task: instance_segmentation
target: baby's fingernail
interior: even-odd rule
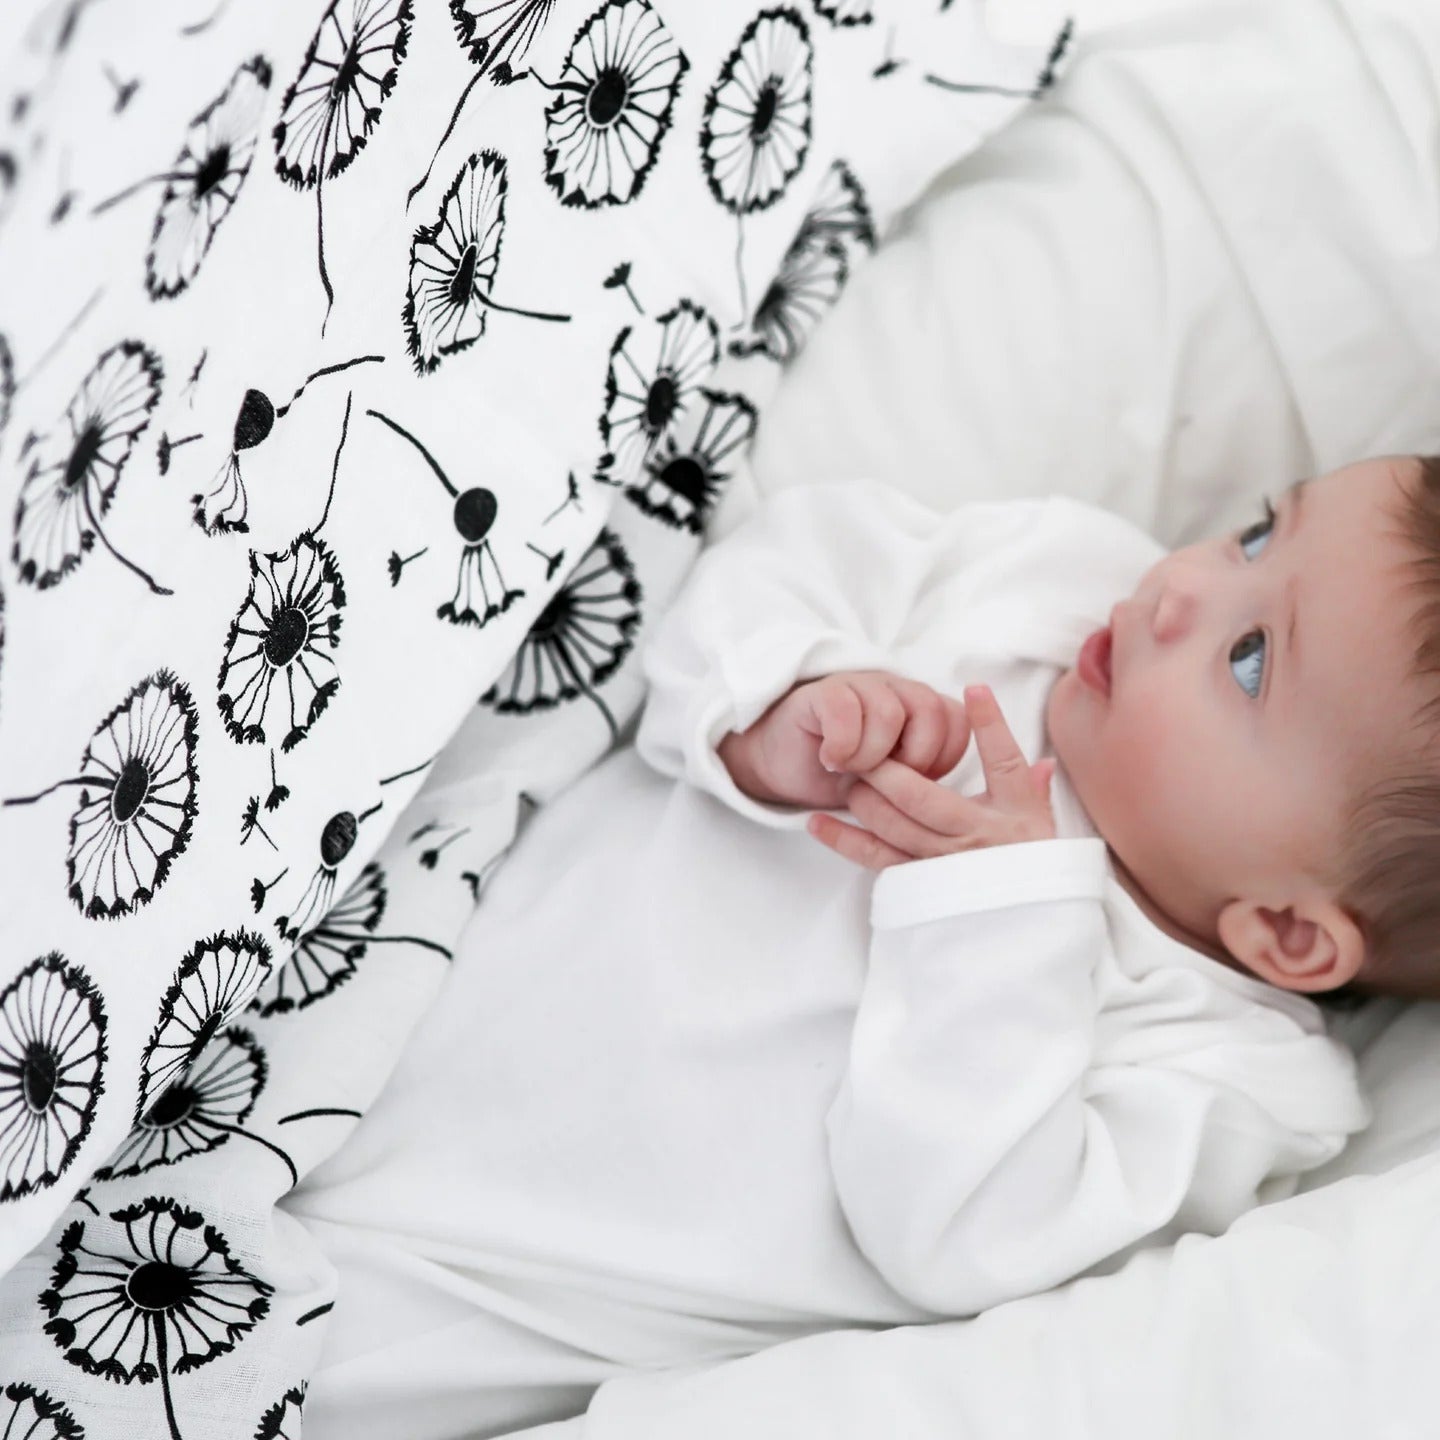
[[[833,765],[822,757],[821,760],[822,767],[828,772],[832,773],[836,773],[837,767]]]

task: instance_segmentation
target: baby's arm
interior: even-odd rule
[[[1103,841],[1090,838],[1007,845],[887,868],[875,882],[870,966],[856,1021],[848,1070],[829,1117],[831,1164],[839,1198],[860,1249],[901,1294],[938,1314],[963,1315],[1061,1283],[1138,1244],[1192,1230],[1216,1234],[1260,1201],[1268,1177],[1295,1175],[1330,1158],[1366,1117],[1352,1077],[1332,1041],[1179,966],[1128,984],[1116,966],[1103,895],[1108,880]]]

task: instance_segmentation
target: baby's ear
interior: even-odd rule
[[[1217,921],[1218,934],[1227,951],[1249,971],[1279,988],[1306,993],[1324,992],[1349,982],[1363,967],[1365,952],[1363,936],[1357,924],[1333,900],[1311,896],[1281,910],[1271,909],[1251,900],[1234,900],[1225,907]]]

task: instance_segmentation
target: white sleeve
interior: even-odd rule
[[[643,650],[642,667],[649,691],[635,739],[638,752],[657,771],[703,788],[753,819],[771,826],[801,828],[809,811],[754,802],[735,786],[714,748],[726,733],[746,729],[796,683],[842,669],[881,669],[922,678],[913,668],[923,653],[923,640],[909,625],[925,592],[1010,534],[1023,533],[1049,500],[963,505],[943,516],[891,486],[863,481],[796,486],[772,495],[718,544],[701,552]]]
[[[840,1201],[860,1249],[899,1293],[937,1314],[964,1315],[1064,1282],[1182,1219],[1184,1229],[1217,1233],[1258,1202],[1265,1178],[1292,1160],[1295,1137],[1208,1054],[1195,1058],[1173,1047],[1152,1063],[1108,1062],[1097,1051],[1100,1009],[1095,973],[1112,944],[1102,899],[1108,873],[1102,839],[1035,841],[913,862],[883,870],[873,892],[870,964],[853,1034],[849,1067],[829,1116],[831,1165]],[[1239,1048],[1229,1022],[1192,1015],[1181,1045],[1209,1052]],[[1319,1165],[1344,1141],[1338,1135],[1308,1161]]]

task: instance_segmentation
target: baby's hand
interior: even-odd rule
[[[889,757],[856,781],[847,796],[848,807],[869,829],[849,825],[830,815],[813,815],[807,825],[811,834],[844,857],[871,869],[963,851],[1057,836],[1048,792],[1057,762],[1048,758],[1030,766],[1012,735],[992,692],[986,686],[971,686],[965,692],[967,711],[988,787],[984,796],[962,796]]]
[[[858,774],[871,771],[888,758],[921,774],[939,778],[958,764],[970,741],[970,726],[962,703],[921,682],[883,672],[839,672],[797,685],[744,732],[724,737],[717,750],[738,785],[755,799],[809,807],[836,807],[843,804]]]

